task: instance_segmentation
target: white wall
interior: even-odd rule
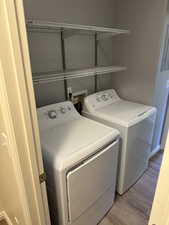
[[[84,0],[67,1],[65,0],[50,0],[46,1],[36,0],[24,0],[26,19],[37,19],[80,24],[104,26],[113,26],[114,16],[114,0]],[[29,37],[30,50],[33,72],[38,72],[57,71],[62,69],[60,42],[60,35],[52,33],[31,33]],[[66,40],[65,44],[66,48],[66,64],[68,69],[92,67],[94,64],[94,35],[80,35],[78,36],[74,36]],[[46,84],[35,86],[35,90],[37,105],[40,106],[51,103],[65,100],[63,81],[55,83]],[[108,40],[100,42],[99,53],[99,64],[104,65],[111,65],[113,60],[112,44],[112,40]],[[94,92],[94,78],[85,78],[81,79],[76,79],[68,81],[68,85],[73,87],[73,91],[77,91],[85,89],[88,89],[89,94]],[[99,90],[111,88],[112,84],[112,76],[107,74],[106,78],[99,78]]]
[[[153,98],[154,104],[158,110],[157,120],[155,130],[156,128],[155,136],[154,134],[153,148],[154,148],[160,144],[161,134],[163,128],[163,124],[166,110],[168,94],[169,90],[167,86],[167,80],[169,80],[169,71],[165,71],[161,72],[161,64],[163,53],[165,40],[166,34],[166,29],[168,24],[169,26],[169,5],[168,3],[167,12],[165,18],[165,23],[163,31],[163,38],[161,48],[161,53],[160,57],[158,70],[156,78],[156,83],[154,95],[154,100]],[[164,148],[165,142],[167,135],[169,124],[169,120],[166,120],[166,124],[165,126],[163,142],[161,148]],[[169,117],[168,115],[167,118]]]
[[[153,103],[153,98],[155,83],[155,76],[157,69],[158,65],[161,37],[163,29],[163,25],[166,6],[165,4],[166,0],[141,0],[125,0],[127,1],[120,0],[116,0],[116,4],[115,25],[122,27],[127,27],[131,30],[131,34],[125,39],[117,40],[117,45],[118,49],[116,50],[117,58],[116,60],[126,65],[128,69],[125,73],[117,74],[113,78],[113,85],[119,92],[121,96],[127,99],[134,101],[152,105]]]

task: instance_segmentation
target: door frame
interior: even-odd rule
[[[47,197],[46,188],[46,182],[40,183],[39,176],[44,173],[43,163],[41,149],[38,126],[34,93],[33,89],[31,68],[30,64],[27,38],[23,5],[22,0],[0,0],[4,7],[0,7],[0,11],[3,10],[3,14],[1,13],[4,23],[1,28],[4,32],[4,40],[0,44],[7,46],[2,55],[2,60],[4,71],[6,68],[5,81],[5,86],[8,98],[9,108],[11,114],[18,154],[26,194],[28,201],[30,214],[32,221],[32,225],[50,225],[50,221]],[[9,71],[8,67],[10,67],[10,74]],[[1,76],[0,81],[1,83]]]

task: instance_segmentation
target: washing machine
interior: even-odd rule
[[[141,176],[147,168],[150,154],[154,128],[156,117],[156,108],[144,105],[122,100],[117,94],[115,90],[111,89],[110,90],[102,91],[89,96],[85,98],[83,111],[83,115],[89,118],[102,123],[111,127],[118,129],[121,135],[122,143],[120,153],[120,159],[118,171],[117,193],[122,194],[128,190]]]
[[[71,102],[63,102],[42,107],[38,109],[38,116],[41,142],[45,171],[47,175],[47,190],[52,224],[57,225],[96,225],[103,217],[111,207],[114,200],[116,180],[119,146],[119,131],[106,126],[81,116],[75,109]]]

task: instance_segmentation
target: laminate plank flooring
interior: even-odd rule
[[[163,154],[163,151],[161,151],[155,155],[150,161],[148,170],[143,175],[134,186],[130,188],[128,192],[121,196],[117,195],[115,201],[115,202],[112,208],[109,212],[99,224],[100,225],[147,225],[148,223],[152,205],[159,173]]]

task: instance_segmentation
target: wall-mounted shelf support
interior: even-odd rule
[[[61,33],[61,45],[62,59],[63,72],[67,71],[66,70],[66,63],[65,52],[65,48],[64,35],[64,31],[62,28]],[[66,78],[65,80],[64,78],[64,85],[65,97],[66,101],[68,99],[67,86],[68,88],[67,82]]]
[[[95,67],[99,66],[98,65],[98,38],[97,31],[94,36],[95,46]],[[95,92],[99,91],[98,90],[98,77],[96,73],[95,78]]]

